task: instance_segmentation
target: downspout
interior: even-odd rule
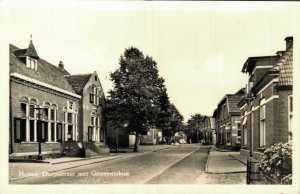
[[[13,123],[12,112],[12,105],[11,90],[11,78],[9,75],[9,113],[10,111],[9,116],[9,122],[10,138],[10,149],[9,154],[13,153],[13,134],[12,129],[13,131],[12,127]]]

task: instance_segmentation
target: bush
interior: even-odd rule
[[[258,167],[262,174],[269,178],[271,178],[275,183],[286,184],[291,184],[292,182],[292,145],[288,143],[280,143],[282,142],[275,144],[269,148],[267,148],[264,152],[264,156],[263,156],[261,161],[258,163]]]

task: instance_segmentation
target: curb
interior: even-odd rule
[[[99,158],[103,158],[117,155],[115,154],[111,155],[106,156],[106,155],[101,156],[97,156],[86,158],[82,158],[74,160],[67,161],[55,162],[54,163],[48,162],[52,165],[62,164],[65,163],[69,163],[81,161],[85,161]]]
[[[211,174],[235,174],[242,173],[246,173],[246,171],[236,171],[232,172],[206,172],[204,173]]]
[[[248,164],[244,162],[238,158],[236,158],[230,154],[227,156],[229,156],[235,159],[236,160],[237,160],[243,164],[246,165]]]

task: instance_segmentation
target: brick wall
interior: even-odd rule
[[[273,99],[266,103],[266,116],[265,120],[266,124],[266,147],[269,147],[275,143],[288,141],[288,96],[292,94],[292,90],[288,90],[278,91],[275,83],[271,85],[265,89],[262,93],[255,97],[251,104],[248,105],[244,108],[249,112],[251,109],[251,105],[254,107],[260,107],[260,102],[263,97],[266,101],[272,97]],[[260,131],[260,109],[258,108],[253,113],[253,148],[255,152],[259,153]],[[251,113],[247,117],[247,139],[248,143],[247,148],[243,148],[249,150],[250,150],[251,140]],[[243,116],[243,109],[241,113]],[[276,98],[278,94],[279,98]]]
[[[11,134],[14,138],[14,117],[21,117],[21,98],[24,97],[32,99],[36,99],[39,105],[43,105],[44,102],[48,102],[57,106],[57,122],[62,123],[64,122],[64,116],[63,107],[67,107],[67,101],[72,101],[77,109],[79,104],[79,99],[60,93],[35,85],[17,79],[11,78],[11,92],[10,96],[11,104],[12,118],[10,118],[11,130],[12,128]],[[37,147],[34,142],[29,144],[23,143],[13,143],[13,152],[27,152],[36,151]],[[53,148],[59,148],[61,143],[45,143],[42,148],[46,150],[50,150]],[[63,131],[61,135],[64,135]]]

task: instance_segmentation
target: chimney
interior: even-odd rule
[[[59,61],[59,68],[64,69],[64,65],[62,61]]]
[[[286,49],[287,49],[291,46],[293,45],[293,38],[291,35],[290,37],[286,37],[285,39],[286,43]]]

